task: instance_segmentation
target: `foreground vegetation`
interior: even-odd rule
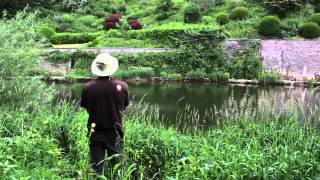
[[[274,98],[267,95],[259,100],[247,98],[240,102],[236,102],[231,98],[220,111],[211,106],[210,114],[216,116],[216,126],[205,130],[195,128],[191,130],[163,125],[159,116],[159,111],[156,107],[152,107],[141,104],[130,105],[135,110],[125,115],[124,119],[126,132],[125,137],[125,166],[123,170],[119,171],[121,179],[227,179],[246,179],[250,178],[281,179],[286,178],[290,179],[315,178],[319,176],[319,149],[320,139],[318,126],[319,120],[318,107],[308,107],[308,115],[303,109],[302,103],[285,104],[282,109],[276,108]],[[30,74],[35,72],[40,54],[39,49],[44,46],[42,39],[35,30],[38,24],[34,21],[34,15],[28,15],[21,13],[16,18],[0,20],[0,40],[0,78],[0,175],[1,179],[64,179],[77,178],[88,179],[92,177],[88,160],[88,147],[86,127],[87,115],[82,109],[78,109],[77,102],[69,104],[60,99],[55,99],[57,93],[37,78],[30,78]],[[222,66],[212,67],[195,61],[193,65],[205,68],[222,68]],[[180,71],[188,73],[192,67],[174,66]],[[195,119],[193,127],[197,127],[197,114],[190,113],[190,117]],[[202,57],[201,53],[192,57]],[[10,77],[10,81],[3,79]],[[209,56],[215,57],[216,53]],[[196,58],[192,60],[201,60]]]

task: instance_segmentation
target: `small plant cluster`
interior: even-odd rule
[[[231,10],[230,14],[224,13],[222,12],[217,14],[216,17],[216,22],[221,25],[224,25],[228,23],[229,21],[229,19],[236,20],[244,20],[248,18],[249,16],[249,11],[246,7],[240,6],[236,6]]]

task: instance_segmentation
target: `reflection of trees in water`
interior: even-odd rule
[[[265,86],[247,86],[227,85],[203,83],[142,83],[138,84],[129,84],[129,92],[131,100],[135,104],[139,102],[143,97],[143,102],[153,105],[157,104],[159,107],[159,116],[165,119],[165,123],[185,126],[189,125],[193,127],[195,123],[200,126],[210,126],[218,124],[215,120],[216,110],[221,109],[223,105],[231,98],[237,105],[235,111],[246,107],[239,107],[242,106],[247,106],[252,108],[251,112],[257,112],[257,109],[261,109],[265,111],[270,110],[275,113],[279,113],[283,108],[285,106],[299,102],[303,102],[304,115],[309,117],[311,113],[314,113],[320,102],[319,91],[316,93],[312,93],[304,88],[296,88]],[[66,99],[70,101],[79,101],[83,85],[82,84],[64,85],[56,85],[56,87],[61,92],[58,97]],[[246,102],[243,101],[244,97],[250,98],[250,105]],[[260,102],[262,97],[269,102],[265,103]],[[317,113],[320,115],[318,110]]]

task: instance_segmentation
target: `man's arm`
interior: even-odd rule
[[[84,108],[87,108],[86,91],[85,87],[84,87],[81,94],[80,106]]]

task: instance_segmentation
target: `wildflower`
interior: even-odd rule
[[[96,127],[96,125],[97,124],[93,123],[91,125],[92,128]]]
[[[90,130],[91,134],[92,133],[96,131],[93,129]]]

